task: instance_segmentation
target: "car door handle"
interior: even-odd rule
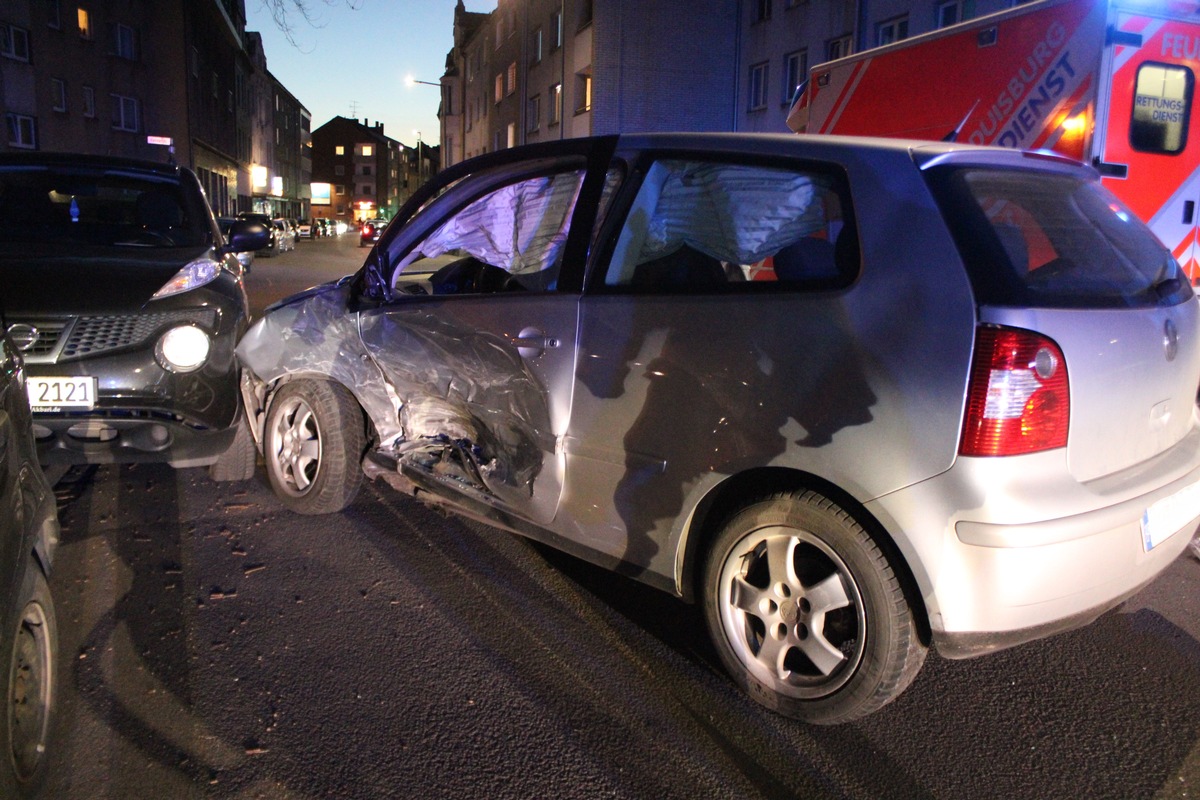
[[[546,336],[542,331],[535,327],[525,327],[516,337],[511,340],[512,344],[517,347],[519,355],[524,358],[535,358],[543,354],[546,349],[554,349],[560,347],[560,341],[556,338]]]
[[[1192,224],[1194,217],[1195,205],[1194,201],[1189,200],[1184,202],[1183,217],[1182,224],[1188,225]]]

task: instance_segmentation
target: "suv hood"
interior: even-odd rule
[[[140,310],[162,286],[189,262],[212,254],[210,247],[165,249],[64,247],[23,244],[0,247],[0,292],[6,313],[18,316],[37,314],[73,314],[127,312]]]

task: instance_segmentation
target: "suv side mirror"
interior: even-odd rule
[[[231,225],[226,250],[235,253],[256,251],[268,247],[271,241],[271,232],[260,223],[249,220],[238,220]]]

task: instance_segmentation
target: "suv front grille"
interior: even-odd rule
[[[72,320],[35,323],[40,337],[30,349],[21,353],[28,363],[57,363],[145,345],[157,331],[168,325],[194,323],[211,330],[216,326],[216,309],[184,309],[146,314],[80,316]]]

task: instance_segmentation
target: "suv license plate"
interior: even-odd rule
[[[95,403],[97,384],[96,377],[27,377],[27,390],[30,407],[35,412],[53,411],[67,408],[74,409],[92,409]]]
[[[1200,481],[1154,503],[1144,512],[1141,522],[1141,528],[1144,550],[1148,552],[1179,531],[1186,525],[1200,516]]]

